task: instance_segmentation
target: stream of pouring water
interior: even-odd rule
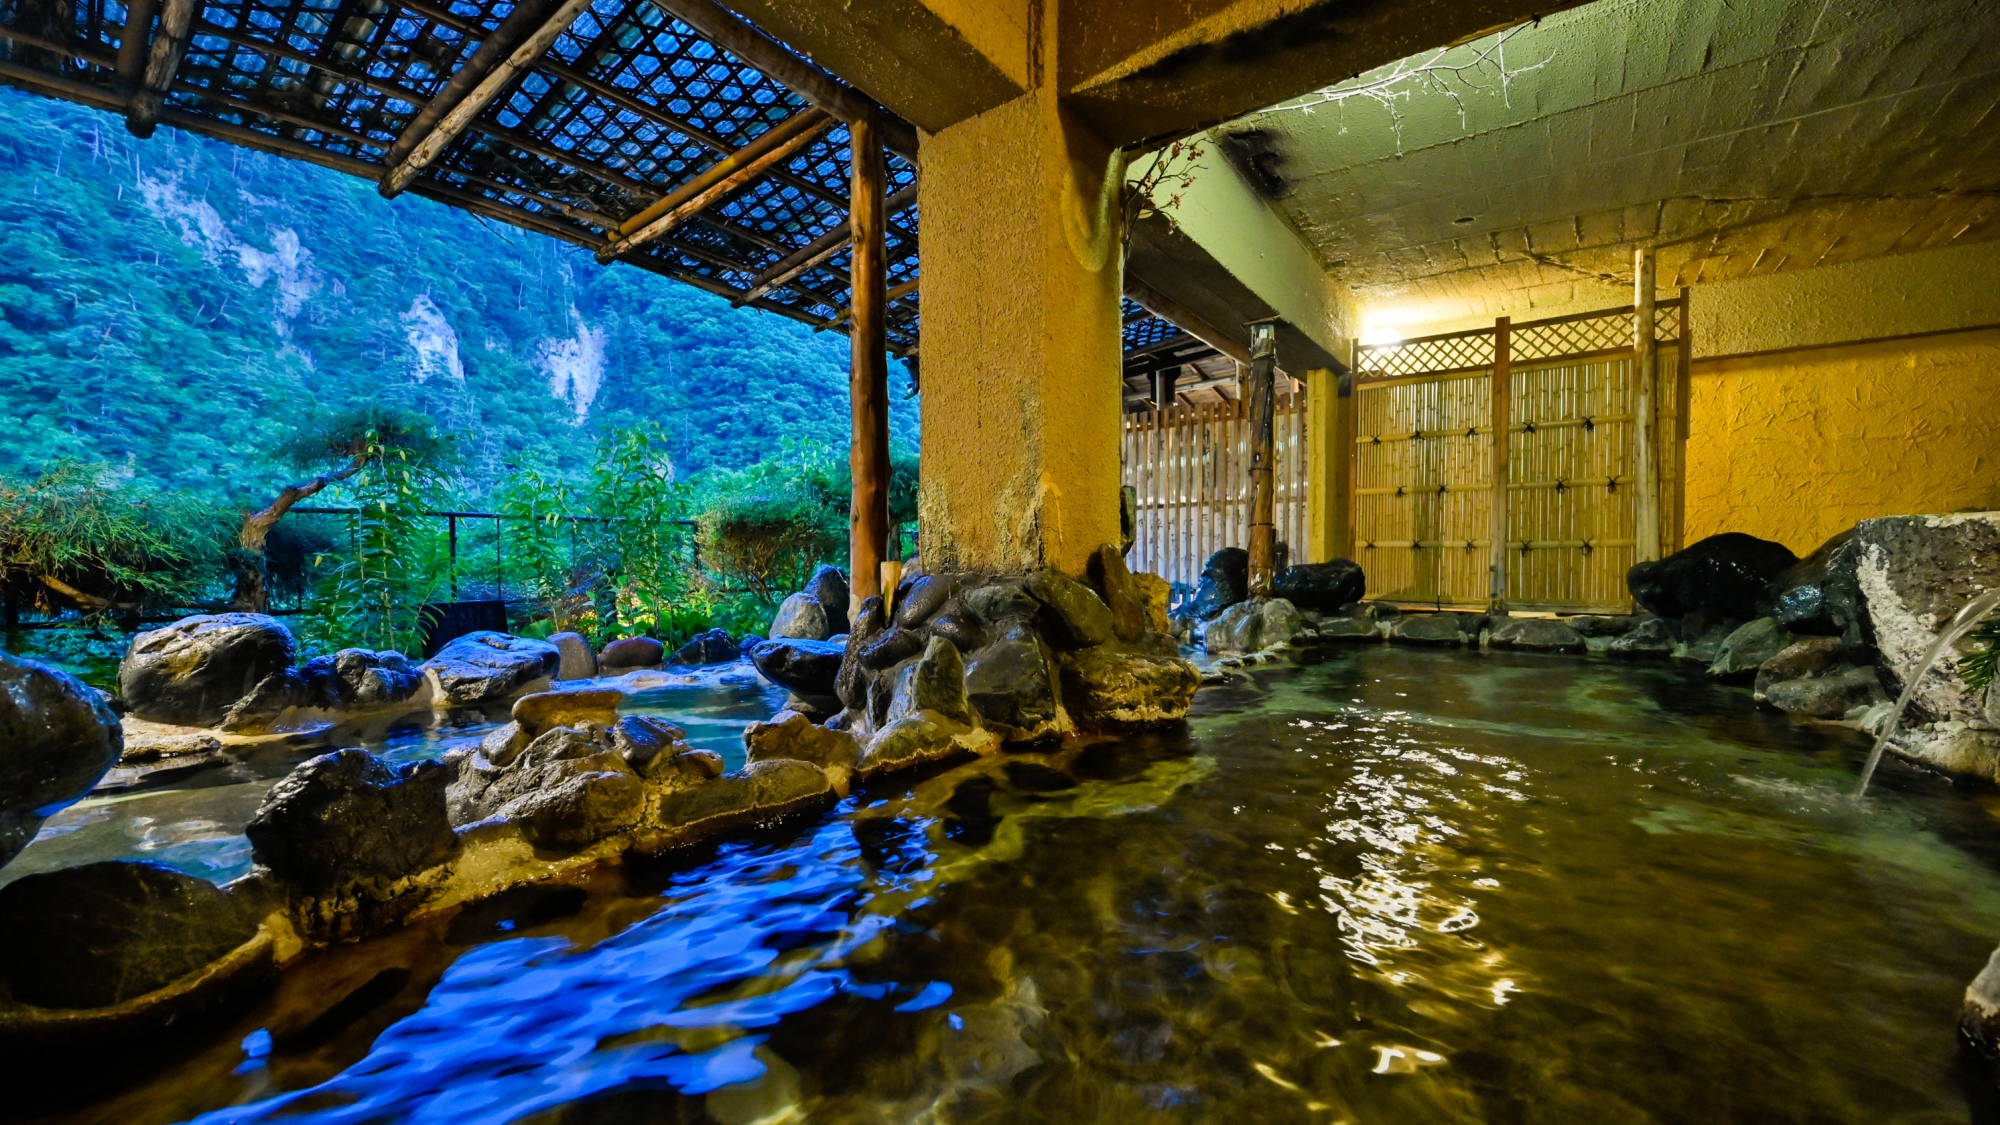
[[[1917,687],[1943,652],[1978,625],[1988,613],[2000,606],[2000,587],[1973,598],[1961,609],[1941,632],[1937,640],[1928,650],[1907,682],[1886,722],[1882,727],[1861,774],[1853,797],[1858,800],[1864,795],[1886,747]]]

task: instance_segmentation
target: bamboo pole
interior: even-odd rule
[[[1634,360],[1634,401],[1633,445],[1638,491],[1635,515],[1635,562],[1648,562],[1659,558],[1658,476],[1655,444],[1656,354],[1655,335],[1656,267],[1653,249],[1642,247],[1635,251],[1635,293],[1633,322]]]
[[[390,170],[402,165],[416,145],[433,132],[442,118],[463,99],[504,60],[505,55],[543,22],[548,12],[549,0],[528,0],[517,5],[490,34],[485,34],[474,51],[451,75],[445,84],[410,120],[382,157],[381,163]]]
[[[865,118],[851,123],[852,318],[850,387],[852,434],[850,450],[851,490],[849,561],[851,596],[850,617],[857,620],[862,600],[885,592],[880,588],[889,530],[888,494],[889,476],[884,219],[884,158],[873,121]]]
[[[153,20],[159,9],[159,0],[131,0],[121,34],[115,65],[117,94],[128,97],[143,83],[147,56],[148,41]]]
[[[1511,321],[1507,316],[1495,320],[1494,354],[1489,421],[1492,441],[1492,484],[1490,522],[1492,584],[1489,605],[1494,612],[1505,612],[1507,599],[1507,544],[1509,523],[1509,437],[1511,422]]]
[[[1679,287],[1677,318],[1677,360],[1675,444],[1675,472],[1671,548],[1677,552],[1685,546],[1685,512],[1687,469],[1687,447],[1690,429],[1692,367],[1691,318],[1688,287]]]
[[[385,173],[377,190],[388,199],[407,189],[521,72],[534,65],[574,20],[590,7],[594,0],[565,0],[562,6],[450,108],[426,134],[416,138],[404,160]]]
[[[752,141],[619,225],[615,237],[595,254],[602,265],[662,237],[687,220],[796,153],[833,122],[831,117],[818,108],[809,108],[766,130]]]
[[[165,108],[166,94],[171,87],[190,39],[190,28],[199,7],[199,0],[165,0],[157,32],[150,41],[141,84],[132,94],[127,109],[127,128],[134,136],[144,139],[153,134]]]

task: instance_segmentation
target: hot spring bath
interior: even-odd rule
[[[140,1085],[52,1114],[62,1121],[568,1122],[985,1121],[1468,1122],[1967,1121],[1977,1088],[1953,1036],[1962,992],[2000,935],[2000,856],[1990,846],[1996,797],[1891,765],[1863,807],[1846,799],[1868,740],[1743,711],[1741,693],[1675,668],[1369,646],[1267,667],[1202,693],[1187,729],[1097,742],[1058,755],[1016,754],[861,790],[831,813],[672,860],[605,872],[585,887],[514,893],[430,926],[313,955],[256,1011]],[[90,1062],[45,1084],[101,1091]]]

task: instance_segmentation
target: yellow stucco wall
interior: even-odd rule
[[[1863,518],[1892,514],[2000,508],[2000,328],[1697,361],[1691,386],[1686,506],[1687,541],[1724,531],[1739,531],[1782,542],[1801,555]]]

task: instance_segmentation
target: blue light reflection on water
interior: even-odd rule
[[[397,1120],[498,1125],[636,1083],[664,1084],[695,1095],[762,1076],[755,1031],[846,992],[906,1011],[935,1007],[949,997],[949,985],[859,980],[839,962],[894,926],[928,876],[924,832],[898,834],[899,862],[866,865],[850,819],[839,816],[788,847],[766,843],[729,845],[701,867],[673,878],[663,893],[661,909],[612,937],[580,950],[561,937],[518,938],[476,947],[459,958],[431,991],[423,1008],[384,1031],[366,1057],[325,1083],[196,1118],[207,1125],[276,1121],[336,1124]]]

